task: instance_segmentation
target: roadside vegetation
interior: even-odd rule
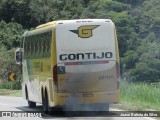
[[[16,90],[4,89],[0,89],[0,96],[10,96],[21,97],[22,95],[22,91],[20,90]]]
[[[20,90],[21,88],[21,80],[17,80],[15,81],[11,82],[13,81],[4,81],[0,83],[0,90],[3,89],[17,90]]]
[[[13,82],[9,81],[2,81],[4,82],[0,81],[0,96],[12,96],[21,97],[22,96],[21,91],[22,93],[21,88],[21,80],[17,81],[19,80]]]
[[[133,110],[137,111],[146,110],[150,111],[155,110],[160,111],[160,83],[155,84],[137,83],[130,83],[126,81],[121,81],[121,89],[120,87],[121,93],[121,100],[120,104],[119,104],[112,106],[120,109],[129,110]]]

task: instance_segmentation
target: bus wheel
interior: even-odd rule
[[[36,103],[28,100],[28,104],[29,108],[35,108],[36,107]]]
[[[99,111],[109,111],[109,104],[107,103],[102,104],[104,103],[100,104],[97,106],[97,107]]]
[[[45,95],[43,95],[42,104],[43,102],[43,110],[45,114],[48,114],[49,110],[48,101],[48,96],[46,91],[45,90]]]

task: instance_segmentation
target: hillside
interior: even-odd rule
[[[0,67],[1,65],[0,74],[0,80],[6,80],[8,76],[8,71],[17,71],[17,74],[20,74],[20,70],[14,63],[14,51],[16,47],[20,46],[21,42],[21,37],[24,31],[28,30],[35,27],[40,24],[55,20],[64,19],[70,19],[93,18],[101,18],[112,19],[116,26],[117,30],[119,45],[121,61],[121,72],[122,78],[128,81],[152,83],[153,82],[160,82],[160,11],[160,0],[77,0],[46,0],[42,1],[38,0],[1,0],[0,3]]]

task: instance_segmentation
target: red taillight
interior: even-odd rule
[[[57,79],[57,66],[56,64],[53,68],[53,80],[56,81]]]
[[[54,89],[57,90],[57,86],[58,84],[57,81],[58,83],[57,70],[57,66],[56,64],[53,68],[53,77]]]

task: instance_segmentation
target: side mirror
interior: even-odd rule
[[[21,48],[17,48],[15,52],[15,58],[16,64],[21,65],[22,63],[22,57],[23,49]]]

